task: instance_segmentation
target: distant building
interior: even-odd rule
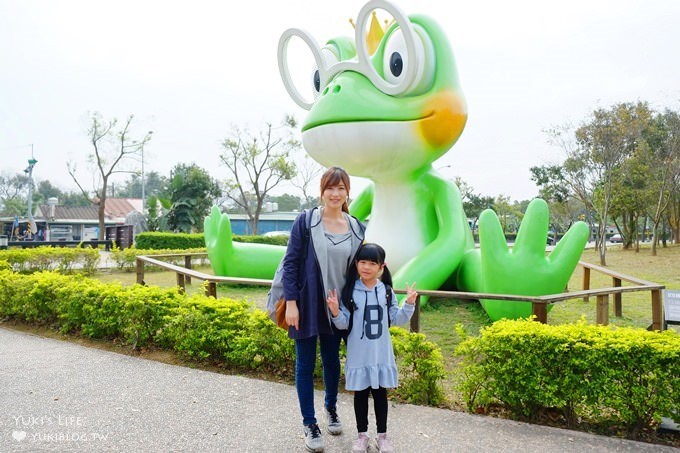
[[[275,231],[291,231],[293,223],[299,212],[261,212],[258,224],[258,234],[261,235],[268,232]],[[248,216],[244,214],[229,214],[232,230],[232,234],[243,235],[251,235],[252,233],[248,220]]]
[[[98,206],[94,205],[78,207],[72,206],[60,206],[57,199],[51,198],[46,204],[38,206],[34,215],[38,233],[34,239],[39,240],[62,241],[85,241],[98,238],[99,230]],[[105,208],[105,227],[125,224],[126,216],[135,212],[142,213],[142,200],[127,198],[107,198]],[[0,218],[0,233],[12,237],[12,225],[15,220],[11,218]],[[21,236],[26,230],[27,220],[22,219],[19,223],[19,232]]]

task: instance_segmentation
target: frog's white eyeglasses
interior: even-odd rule
[[[279,69],[285,88],[293,100],[303,109],[310,110],[315,100],[306,99],[299,91],[292,80],[288,66],[288,46],[291,38],[297,37],[303,40],[310,49],[318,69],[318,82],[315,80],[315,92],[320,93],[334,76],[341,72],[352,71],[359,73],[365,76],[382,92],[389,95],[398,95],[406,93],[417,83],[418,67],[422,67],[426,52],[423,48],[422,38],[416,42],[416,32],[413,25],[405,14],[396,6],[384,0],[371,0],[360,10],[355,29],[355,42],[357,54],[355,59],[340,61],[334,51],[329,47],[321,48],[308,32],[295,28],[288,29],[281,36],[278,47],[278,61]],[[371,62],[366,42],[366,26],[371,16],[371,12],[377,9],[384,10],[393,16],[402,35],[405,55],[399,55],[403,59],[400,63],[398,77],[392,77],[393,81],[389,81],[378,72]]]

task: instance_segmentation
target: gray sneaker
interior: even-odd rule
[[[324,440],[319,427],[317,423],[312,424],[303,426],[303,431],[305,439],[305,445],[308,450],[312,452],[323,452],[325,445]]]
[[[340,435],[342,432],[342,424],[337,413],[337,409],[330,409],[326,408],[325,411],[327,419],[327,428],[328,432],[332,435]]]

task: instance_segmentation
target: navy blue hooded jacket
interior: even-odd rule
[[[300,314],[299,331],[292,326],[288,330],[289,337],[295,339],[302,339],[323,334],[333,334],[337,332],[331,322],[325,296],[327,262],[326,241],[321,220],[322,208],[316,208],[301,212],[294,222],[285,255],[283,259],[283,285],[285,300],[296,300]],[[351,260],[364,238],[364,227],[357,219],[352,216],[344,214],[352,233],[351,238],[352,250],[350,256]],[[306,217],[307,213],[312,216],[308,223]]]

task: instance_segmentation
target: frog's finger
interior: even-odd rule
[[[530,255],[541,256],[545,255],[549,218],[549,211],[547,203],[543,200],[538,198],[531,201],[526,210],[525,215],[521,223],[513,249],[513,253],[526,253]]]
[[[569,272],[573,271],[582,255],[584,248],[589,236],[589,227],[585,222],[579,221],[572,225],[566,234],[559,242],[548,258],[555,268]]]
[[[479,235],[482,263],[489,262],[493,263],[499,256],[508,254],[508,246],[501,226],[497,216],[490,208],[481,213],[479,220]]]

